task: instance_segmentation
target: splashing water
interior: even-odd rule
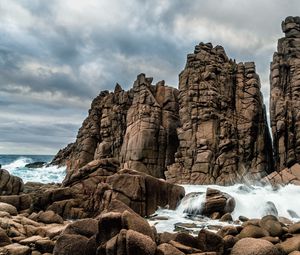
[[[52,160],[52,156],[46,156],[32,155],[28,156],[10,155],[0,155],[0,164],[2,164],[2,168],[8,170],[12,174],[21,178],[25,183],[31,181],[31,182],[52,183],[61,183],[66,175],[66,167],[48,166],[50,167],[44,166],[40,168],[29,168],[25,167],[26,164],[41,161],[45,162],[49,162]]]
[[[160,232],[169,231],[173,232],[175,223],[194,224],[201,227],[212,225],[228,225],[228,223],[221,222],[204,217],[196,217],[190,218],[185,212],[186,210],[190,211],[201,208],[201,204],[205,199],[205,192],[208,187],[217,189],[230,195],[236,200],[236,207],[232,214],[233,219],[237,220],[240,215],[250,218],[260,218],[270,213],[270,211],[293,221],[299,221],[300,209],[300,203],[297,202],[297,199],[300,195],[300,186],[292,185],[287,185],[278,189],[275,189],[270,186],[248,186],[241,184],[237,184],[232,186],[202,185],[183,185],[187,196],[184,198],[175,211],[164,209],[159,209],[156,213],[159,218],[165,218],[165,220],[150,220],[150,224],[155,225],[159,233]],[[191,193],[194,195],[187,195]]]
[[[11,163],[3,165],[2,168],[7,170],[9,171],[13,171],[19,168],[23,167],[27,164],[31,163],[34,161],[30,158],[25,157],[21,157],[17,159],[16,160],[11,162]]]

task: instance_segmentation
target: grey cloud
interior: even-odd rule
[[[186,54],[193,51],[193,46],[201,41],[222,45],[230,57],[240,61],[255,61],[262,83],[262,90],[267,104],[268,97],[268,83],[269,63],[276,48],[277,39],[282,36],[280,24],[287,15],[299,15],[300,11],[298,0],[283,1],[279,0],[253,1],[240,0],[224,1],[215,0],[205,1],[156,0],[152,1],[140,0],[122,1],[87,1],[87,3],[74,1],[4,0],[0,5],[1,20],[0,29],[0,129],[1,137],[0,144],[7,149],[0,148],[0,152],[13,152],[17,143],[26,143],[35,152],[45,144],[45,150],[54,152],[70,141],[70,135],[75,139],[77,129],[87,113],[91,100],[103,89],[112,89],[117,81],[125,88],[131,86],[137,74],[143,72],[154,77],[155,81],[165,79],[167,83],[176,86],[179,73],[185,65]],[[47,125],[39,125],[35,120],[57,115],[57,119],[48,120]],[[61,121],[62,116],[68,116],[65,121]],[[5,19],[6,15],[9,10],[9,19]],[[18,120],[12,122],[13,116]],[[4,4],[11,7],[5,8]],[[5,119],[4,112],[8,115]]]

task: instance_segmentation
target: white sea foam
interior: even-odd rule
[[[7,170],[12,174],[16,176],[19,176],[24,182],[25,183],[31,181],[31,182],[52,183],[61,183],[63,180],[66,174],[66,167],[49,166],[45,166],[40,168],[26,168],[25,165],[29,163],[33,163],[34,161],[32,158],[28,157],[20,157],[8,164],[2,166],[2,168]]]
[[[23,169],[19,169],[15,171],[13,171],[13,174],[17,175],[22,178],[25,183],[31,181],[31,182],[52,183],[61,183],[63,180],[65,176],[66,168],[64,167],[51,166],[47,167],[46,166],[41,168]]]
[[[2,168],[8,170],[8,171],[12,171],[19,168],[25,167],[26,164],[31,163],[34,161],[31,158],[27,157],[19,157],[19,158],[12,162],[8,164],[2,166]]]
[[[198,220],[194,218],[192,219],[188,218],[186,213],[183,212],[187,209],[201,209],[201,204],[205,198],[205,192],[208,187],[215,188],[227,193],[234,197],[236,204],[235,210],[232,214],[234,221],[241,215],[251,218],[260,218],[270,213],[270,204],[274,204],[278,212],[278,216],[286,217],[294,221],[299,221],[298,215],[300,215],[300,204],[297,200],[300,196],[300,186],[288,185],[278,189],[274,189],[270,186],[247,186],[240,184],[228,186],[227,187],[214,185],[183,185],[187,194],[194,192],[200,193],[183,200],[175,211],[164,209],[159,209],[156,213],[160,216],[168,218],[168,220],[161,220],[149,221],[157,227],[158,232],[169,231],[174,231],[174,223],[194,223],[199,226],[222,224],[223,225],[228,223],[221,223],[217,221],[213,221],[207,218],[203,218]]]

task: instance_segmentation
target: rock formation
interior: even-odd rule
[[[78,132],[77,138],[75,143],[68,146],[67,150],[63,150],[56,156],[55,160],[62,163],[64,160],[64,153],[67,153],[67,179],[72,175],[77,173],[80,168],[95,159],[112,158],[119,158],[121,148],[126,128],[126,117],[127,111],[131,104],[132,100],[132,93],[123,91],[118,83],[113,94],[106,91],[101,92],[93,101],[88,116],[84,121]],[[57,156],[62,156],[61,159]]]
[[[114,158],[120,161],[122,167],[134,169],[151,175],[156,177],[163,178],[166,166],[174,162],[174,154],[177,148],[178,143],[176,129],[179,123],[177,96],[178,92],[175,88],[169,87],[164,85],[164,80],[154,85],[151,84],[153,78],[147,78],[144,74],[140,74],[134,84],[132,89],[126,92],[117,84],[114,91],[110,93],[107,91],[101,92],[100,95],[93,100],[89,114],[78,133],[76,142],[59,151],[52,163],[60,165],[66,162],[67,166],[67,179],[77,174],[79,169],[91,161],[106,158]]]
[[[89,114],[79,131],[76,142],[58,153],[53,162],[55,164],[67,163],[67,176],[65,182],[73,176],[77,176],[78,170],[91,161],[106,158],[114,158],[120,162],[120,168],[130,168],[160,178],[166,178],[171,183],[224,184],[230,184],[247,180],[257,180],[272,171],[272,147],[267,124],[265,110],[260,89],[259,77],[255,72],[255,65],[251,62],[237,64],[226,56],[224,49],[220,46],[214,47],[209,43],[205,44],[201,43],[195,47],[194,55],[189,53],[185,69],[180,75],[179,90],[164,85],[164,80],[152,86],[152,78],[148,78],[143,74],[138,75],[132,89],[126,92],[117,84],[114,92],[103,91],[93,102]]]
[[[228,58],[222,46],[213,47],[210,43],[206,44],[201,43],[195,47],[194,53],[188,55],[186,66],[179,78],[179,103],[180,107],[179,114],[181,125],[178,129],[179,147],[175,156],[175,164],[169,166],[166,175],[168,182],[181,183],[208,184],[214,183],[221,184],[230,184],[251,179],[258,179],[272,171],[272,147],[267,124],[265,109],[260,89],[259,77],[255,72],[255,65],[251,62],[237,64]]]
[[[262,182],[266,184],[270,184],[273,186],[282,186],[290,184],[299,185],[300,187],[300,165],[297,163],[295,164],[289,168],[285,168],[283,169],[279,172],[275,171],[270,174],[262,179]]]
[[[0,195],[16,195],[23,191],[24,185],[22,179],[16,176],[12,175],[6,170],[0,168]]]
[[[152,79],[140,74],[131,90],[124,92],[118,84],[113,93],[103,92],[94,100],[88,117],[79,131],[76,142],[61,150],[53,160],[53,164],[68,164],[68,173],[63,184],[23,183],[20,178],[10,175],[8,171],[0,169],[0,254],[37,255],[43,254],[130,255],[175,255],[196,254],[200,255],[299,254],[300,246],[300,222],[295,223],[284,217],[279,217],[273,201],[266,202],[276,210],[259,219],[251,219],[241,216],[231,225],[214,225],[203,228],[202,224],[186,223],[176,223],[173,233],[160,233],[143,217],[152,215],[159,206],[174,209],[185,193],[184,188],[168,182],[230,184],[235,182],[257,179],[272,171],[272,152],[258,76],[253,63],[237,64],[226,56],[223,47],[200,43],[193,54],[188,55],[187,65],[180,75],[179,90],[165,86],[163,81],[152,86]],[[278,53],[274,54],[271,77],[272,87],[271,103],[272,125],[277,169],[282,170],[268,175],[262,180],[274,184],[300,184],[300,173],[298,128],[299,124],[298,76],[300,37],[300,18],[288,17],[282,25],[287,37],[279,40]],[[208,187],[199,214],[229,222],[233,221],[231,214],[235,207],[235,200],[230,195]],[[295,211],[287,210],[291,217],[300,218]],[[164,177],[164,170],[168,181],[156,177]],[[76,221],[63,220],[85,218]],[[190,192],[189,197],[198,195]],[[211,233],[210,227],[217,231]]]
[[[273,136],[275,165],[276,170],[279,171],[287,167],[288,168],[297,162],[300,163],[300,17],[287,17],[282,23],[282,29],[286,36],[278,40],[277,52],[274,53],[271,65],[271,72],[270,77],[271,87],[270,104],[271,124]]]
[[[157,83],[155,87],[151,85],[152,78],[146,78],[144,74],[140,74],[135,82],[133,88],[133,102],[127,113],[127,126],[120,157],[120,162],[126,167],[149,174],[156,177],[163,178],[166,166],[174,162],[174,157],[178,144],[176,129],[179,125],[177,96],[178,92],[175,88],[168,87],[164,85],[164,81]]]

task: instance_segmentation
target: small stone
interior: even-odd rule
[[[3,252],[3,254],[16,255],[27,255],[31,254],[31,249],[27,246],[22,245],[15,243],[13,244],[12,244],[5,246],[1,248],[0,249],[0,253]]]
[[[259,223],[260,227],[261,227],[267,231],[271,235],[269,236],[277,237],[282,235],[283,233],[282,227],[280,222],[278,221],[277,217],[276,217],[272,215],[267,215],[269,216],[264,216],[260,221]]]
[[[233,247],[230,254],[233,255],[255,255],[253,254],[262,255],[281,255],[282,253],[271,243],[265,240],[252,238],[244,238],[240,240],[233,246]]]
[[[4,230],[1,228],[0,229],[0,247],[5,246],[11,244],[11,241]]]
[[[43,253],[52,253],[55,245],[55,242],[51,240],[47,239],[40,239],[35,242],[35,248],[39,251]]]
[[[227,213],[223,215],[220,219],[220,221],[225,222],[232,222],[233,220],[232,215],[229,213]]]
[[[267,236],[269,236],[269,232],[257,226],[252,225],[248,225],[246,226],[245,226],[238,236],[240,238],[252,237],[253,238],[259,238]]]
[[[157,248],[156,254],[159,255],[184,255],[184,253],[179,250],[172,245],[170,244],[164,243],[160,245]]]
[[[6,203],[0,202],[0,211],[9,213],[11,215],[17,215],[17,213],[18,213],[16,208],[15,207],[11,205]]]
[[[56,223],[63,224],[64,222],[61,216],[60,216],[54,212],[50,210],[47,211],[38,213],[37,217],[37,221],[42,222],[47,224]]]
[[[245,222],[249,220],[250,219],[244,216],[239,216],[239,220],[243,222]]]
[[[299,234],[300,232],[300,222],[293,224],[288,227],[288,229],[289,233],[294,234]]]

